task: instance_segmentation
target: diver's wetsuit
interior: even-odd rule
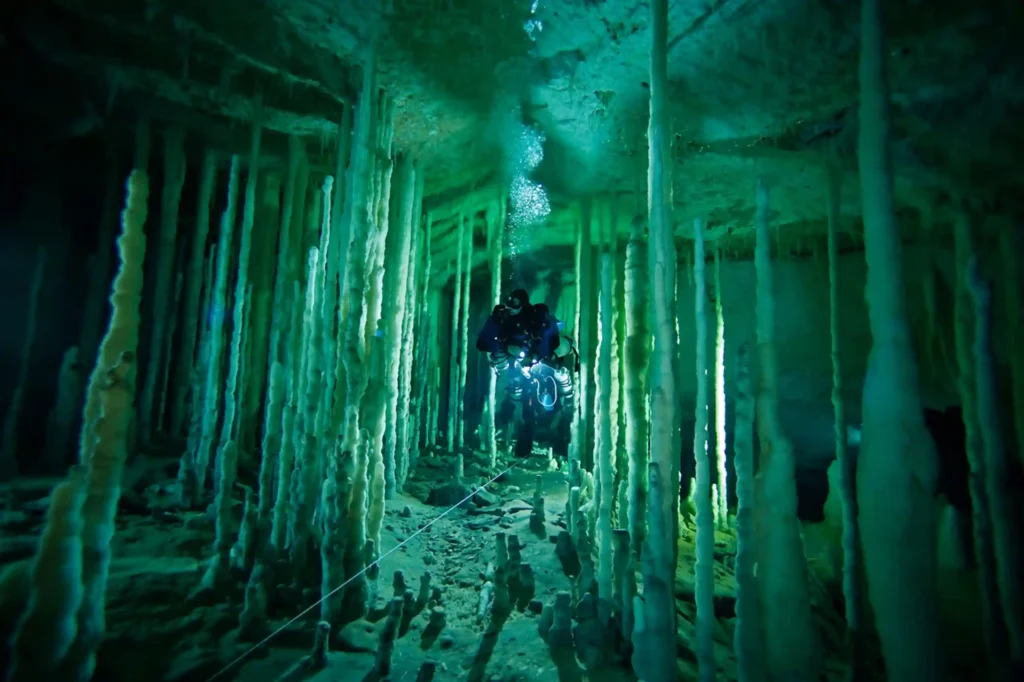
[[[556,318],[551,314],[547,306],[543,304],[524,306],[518,314],[513,314],[503,303],[495,307],[478,335],[476,346],[479,351],[490,353],[492,360],[496,358],[503,360],[508,353],[509,346],[518,346],[538,359],[549,359],[560,344],[559,330]]]

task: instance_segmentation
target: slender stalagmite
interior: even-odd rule
[[[474,229],[473,216],[469,216],[465,239],[465,260],[464,264],[460,310],[461,316],[460,324],[461,334],[459,341],[459,358],[457,408],[456,414],[457,424],[457,440],[456,447],[461,451],[465,446],[465,396],[468,368],[469,332],[470,294],[471,288],[473,261],[473,241]]]
[[[186,170],[183,129],[173,125],[165,131],[164,166],[164,184],[161,202],[161,218],[158,241],[156,268],[153,279],[154,287],[151,299],[154,306],[143,390],[138,407],[138,434],[147,442],[162,425],[154,423],[160,387],[159,383],[165,352],[170,352],[171,338],[166,332],[166,325],[172,313],[168,308],[172,298],[179,206]]]
[[[360,438],[360,408],[367,385],[368,377],[365,368],[369,360],[364,332],[367,322],[367,311],[363,305],[367,274],[367,265],[372,204],[369,183],[372,173],[376,122],[374,109],[376,48],[372,47],[364,69],[362,89],[355,117],[352,160],[349,175],[350,182],[346,210],[349,215],[351,236],[344,276],[344,292],[343,311],[347,311],[343,358],[345,364],[346,392],[343,438],[343,451],[353,454]]]
[[[978,414],[986,473],[985,484],[991,511],[996,582],[999,594],[1000,604],[1007,630],[1009,661],[1024,662],[1024,584],[1021,579],[1024,574],[1024,555],[1021,548],[1020,506],[1013,491],[1014,471],[1003,438],[1003,427],[1000,421],[1000,407],[996,379],[995,360],[992,349],[991,285],[980,278],[978,260],[975,255],[968,267],[967,284],[973,300],[975,312],[975,341],[973,351],[974,356]]]
[[[972,503],[973,542],[981,594],[981,608],[984,620],[984,627],[991,661],[1001,660],[1006,656],[1007,634],[1001,612],[996,575],[991,507],[985,482],[987,478],[986,461],[979,422],[980,416],[977,404],[975,361],[973,355],[974,305],[968,284],[968,270],[975,251],[975,245],[968,216],[962,214],[957,216],[954,228],[955,255],[956,259],[955,342],[959,387],[966,438],[966,454],[971,474],[968,481]]]
[[[222,394],[222,360],[227,337],[226,327],[221,316],[228,306],[228,287],[232,250],[232,243],[236,217],[240,158],[234,155],[231,160],[227,190],[227,203],[222,216],[216,251],[216,271],[213,285],[211,309],[222,311],[210,324],[210,340],[207,359],[202,422],[194,460],[194,502],[198,503],[203,497],[208,467],[217,444],[216,430]]]
[[[597,433],[595,462],[600,493],[597,525],[598,557],[598,596],[612,603],[614,590],[613,569],[613,534],[612,515],[615,487],[614,444],[612,440],[611,386],[612,324],[612,307],[614,254],[605,250],[600,256],[598,349],[597,360]]]
[[[185,426],[190,375],[196,365],[195,360],[202,321],[199,319],[204,262],[216,176],[216,154],[208,147],[204,152],[200,174],[195,226],[193,230],[190,254],[186,270],[181,316],[180,343],[173,387],[174,391],[169,432],[174,435],[182,435]]]
[[[845,407],[843,398],[842,367],[838,298],[839,291],[838,272],[838,224],[840,217],[840,177],[838,167],[830,163],[828,171],[828,216],[827,234],[831,351],[833,382],[832,397],[836,454],[840,469],[840,495],[843,517],[843,589],[848,637],[851,653],[852,671],[851,682],[857,682],[865,677],[863,666],[860,582],[858,576],[860,561],[860,550],[857,525],[856,486],[856,467],[847,450]]]
[[[96,655],[106,630],[105,601],[111,557],[111,543],[115,530],[115,520],[127,452],[126,446],[130,407],[134,394],[131,364],[138,347],[146,240],[143,228],[147,217],[148,179],[145,172],[135,169],[128,179],[121,234],[116,242],[122,263],[113,283],[110,299],[112,311],[107,332],[100,344],[97,360],[89,381],[79,457],[86,470],[86,496],[82,509],[82,599],[77,616],[77,630],[60,672],[53,676],[53,680],[90,680],[95,670]]]
[[[89,263],[88,293],[82,313],[83,326],[79,345],[80,355],[84,362],[94,361],[100,336],[108,314],[107,292],[109,288],[112,257],[114,253],[114,241],[118,228],[118,212],[122,197],[123,177],[119,172],[118,151],[111,140],[108,140],[105,146],[104,190],[96,251]]]
[[[422,172],[416,172],[413,203],[411,215],[411,238],[407,264],[408,271],[403,314],[401,363],[399,379],[399,400],[396,430],[396,482],[398,491],[402,492],[409,473],[411,442],[416,432],[416,414],[412,407],[416,352],[415,335],[418,331],[416,324],[419,320],[417,309],[419,288],[417,279],[423,275],[419,268],[421,243],[420,238],[424,180]]]
[[[456,447],[457,417],[458,412],[459,360],[458,354],[459,348],[459,333],[460,311],[462,299],[463,257],[464,253],[463,246],[466,227],[466,220],[461,214],[458,219],[459,225],[456,238],[457,262],[452,294],[449,373],[448,406],[446,441],[446,446],[449,452],[453,452]]]
[[[870,329],[873,338],[862,395],[863,432],[858,461],[858,516],[867,584],[889,682],[939,682],[947,676],[939,648],[939,620],[936,589],[936,516],[934,496],[937,474],[936,450],[924,423],[918,384],[918,371],[907,318],[902,265],[902,249],[894,205],[894,187],[889,143],[890,123],[881,0],[862,0],[860,69],[859,156],[867,278],[865,291]]]
[[[766,679],[763,661],[763,650],[756,570],[757,562],[755,504],[754,434],[755,404],[751,378],[748,346],[744,344],[737,352],[736,365],[736,398],[734,436],[733,442],[737,500],[735,573],[736,577],[736,621],[734,633],[734,650],[737,662],[737,682],[762,682]]]
[[[651,342],[648,326],[648,289],[644,231],[644,221],[637,217],[632,223],[626,258],[625,293],[626,317],[625,364],[624,368],[626,449],[629,461],[628,488],[629,510],[629,527],[633,551],[639,556],[645,533],[648,455],[647,375]]]
[[[728,508],[729,494],[726,452],[726,406],[725,383],[725,333],[722,286],[721,279],[721,248],[716,248],[714,259],[714,279],[716,326],[715,361],[715,435],[717,491],[715,513],[717,524],[722,529],[728,528]]]
[[[1019,254],[1024,253],[1024,240],[1021,239],[1020,230],[1009,224],[1000,224],[998,228],[1002,260],[1001,269],[1001,287],[998,293],[1003,298],[1005,318],[1008,322],[1008,346],[1012,349],[1009,360],[1011,376],[1013,411],[1013,425],[1017,443],[1018,466],[1024,465],[1024,321],[1019,313],[1023,309],[1022,292],[1024,288],[1024,279],[1021,272]]]
[[[433,220],[432,215],[428,213],[425,219],[425,233],[423,239],[422,287],[418,295],[416,330],[423,338],[415,339],[416,367],[416,378],[414,408],[416,430],[411,435],[410,470],[414,470],[421,450],[421,445],[426,446],[429,440],[430,398],[432,387],[432,368],[431,364],[432,352],[436,344],[436,321],[430,313],[430,304],[432,299],[431,278],[432,261],[431,256]]]
[[[28,387],[30,374],[30,361],[35,343],[39,306],[46,268],[46,251],[44,247],[39,247],[29,289],[28,314],[26,322],[14,392],[10,400],[3,427],[2,443],[0,443],[0,480],[12,478],[18,473],[17,458],[18,440],[25,394]]]
[[[488,209],[487,215],[488,243],[488,251],[490,255],[491,293],[491,306],[498,306],[501,301],[501,272],[504,238],[504,211],[503,204],[492,204]],[[488,465],[493,469],[497,466],[497,438],[495,422],[495,415],[497,407],[497,373],[491,370],[489,374],[486,416],[487,420],[486,430],[487,440]]]
[[[695,375],[696,386],[693,454],[695,462],[696,549],[695,580],[696,610],[696,653],[700,682],[714,682],[716,671],[713,636],[715,620],[713,599],[714,593],[714,554],[715,510],[712,502],[711,467],[708,449],[708,421],[707,332],[705,252],[703,220],[697,218],[693,223],[694,246],[693,277],[694,281]]]
[[[399,193],[398,197],[395,233],[386,262],[393,271],[389,277],[387,316],[384,326],[384,333],[388,356],[386,362],[386,434],[384,460],[385,472],[385,499],[392,499],[397,492],[398,482],[398,472],[396,468],[396,453],[398,445],[397,423],[399,419],[406,419],[408,415],[398,414],[403,343],[402,325],[405,319],[409,315],[405,309],[407,291],[409,286],[409,255],[411,247],[416,183],[415,167],[410,159],[400,157],[398,161],[397,185]]]
[[[811,611],[807,572],[797,511],[794,450],[779,426],[776,353],[774,338],[774,281],[770,250],[768,189],[762,180],[757,184],[755,224],[756,231],[755,264],[757,283],[757,344],[760,363],[760,389],[757,396],[758,433],[760,445],[759,490],[764,507],[759,507],[758,574],[764,632],[772,634],[765,639],[765,663],[769,679],[811,682],[818,679],[820,664],[817,624]]]
[[[651,0],[652,31],[649,142],[649,186],[648,207],[650,231],[648,252],[654,328],[654,349],[651,374],[650,495],[648,510],[648,534],[643,563],[644,605],[637,610],[638,630],[634,635],[634,668],[644,682],[674,682],[679,675],[676,653],[676,613],[674,595],[677,543],[678,483],[677,406],[675,366],[677,341],[674,326],[673,286],[675,254],[671,218],[672,197],[670,139],[667,118],[667,60],[668,0]]]

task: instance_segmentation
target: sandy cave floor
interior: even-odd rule
[[[554,539],[563,526],[567,478],[538,453],[486,488],[487,492],[436,521],[428,530],[413,535],[447,508],[425,504],[431,490],[452,482],[451,457],[439,453],[422,457],[416,474],[406,487],[406,493],[387,503],[383,534],[384,552],[407,540],[406,544],[382,561],[375,606],[383,607],[392,594],[392,574],[401,569],[414,592],[424,571],[431,571],[433,586],[441,586],[447,625],[437,638],[424,637],[430,606],[412,620],[409,631],[396,642],[391,680],[412,682],[425,659],[437,661],[436,680],[465,679],[486,627],[476,616],[485,567],[494,559],[494,535],[497,530],[518,536],[524,562],[531,564],[536,580],[535,600],[549,604],[557,591],[571,588],[555,554]],[[188,598],[197,586],[213,541],[213,525],[202,512],[176,512],[168,505],[176,458],[146,457],[145,470],[130,469],[125,489],[137,491],[120,510],[108,591],[108,638],[103,647],[95,680],[105,682],[169,680],[204,681],[253,646],[238,640],[237,627],[243,590],[204,605]],[[34,551],[53,479],[21,479],[0,489],[0,521],[0,635],[6,635],[25,591],[24,562]],[[559,680],[554,663],[537,629],[539,602],[514,612],[502,630],[487,669],[487,680],[545,682]],[[254,682],[273,681],[310,652],[318,607],[217,679]],[[359,620],[336,634],[326,669],[305,678],[317,682],[360,682],[372,666],[383,620]],[[734,616],[734,536],[720,532],[716,538],[715,640],[720,679],[735,679],[732,639]],[[695,679],[693,576],[693,527],[683,526],[676,589],[679,618],[678,648],[683,679]],[[318,588],[281,596],[270,614],[275,631],[320,597]],[[537,537],[528,527],[536,474],[543,476],[547,537]],[[481,453],[467,454],[465,483],[474,487],[492,477]],[[826,630],[842,629],[841,618],[823,587],[815,606]],[[635,680],[632,672],[623,668],[601,676],[608,680]],[[827,677],[839,679],[844,668],[833,660]]]

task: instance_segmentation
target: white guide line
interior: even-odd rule
[[[456,504],[450,507],[414,533],[408,538],[399,543],[327,594],[323,596],[263,639],[252,646],[213,675],[206,680],[212,682],[220,677],[246,659],[255,651],[266,644],[325,601],[346,587],[349,583],[362,575],[422,533],[426,531],[438,521],[443,518],[469,500],[479,492],[520,464],[523,460],[517,460],[504,470],[500,472],[474,490]]]

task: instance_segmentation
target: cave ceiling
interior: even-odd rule
[[[395,102],[395,148],[416,158],[426,177],[426,206],[441,216],[435,249],[447,258],[459,210],[483,210],[506,185],[516,161],[516,135],[523,123],[544,134],[544,158],[531,177],[545,187],[556,210],[538,246],[571,242],[571,221],[558,210],[583,197],[620,194],[626,211],[643,212],[646,187],[649,32],[647,2],[635,0],[49,0],[5,6],[2,50],[33,57],[49,69],[45,76],[12,74],[5,98],[21,106],[54,136],[87,136],[128,129],[139,112],[187,126],[194,136],[227,152],[245,152],[248,123],[258,116],[265,126],[268,149],[283,157],[287,133],[305,136],[328,172],[331,141],[345,103],[354,101],[369,46],[376,43],[380,82]],[[824,225],[826,157],[843,169],[842,214],[847,232],[856,233],[860,200],[856,171],[858,3],[845,0],[670,0],[669,68],[676,231],[685,237],[694,216],[704,217],[712,235],[741,246],[749,242],[755,182],[761,176],[772,189],[772,221],[782,232],[812,235]],[[1021,183],[1024,146],[1024,53],[1018,42],[1024,28],[1024,6],[1017,0],[895,0],[887,5],[897,199],[902,211],[917,214],[949,197],[985,206],[1013,200]]]

